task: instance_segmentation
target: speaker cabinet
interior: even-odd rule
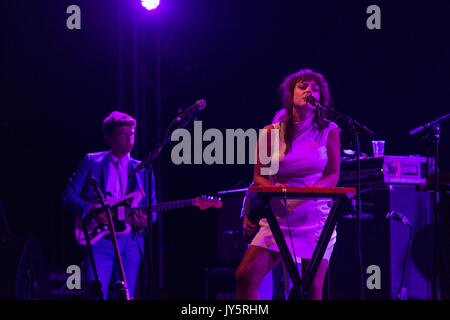
[[[406,271],[403,286],[406,289],[404,299],[430,299],[432,291],[433,253],[433,219],[432,196],[430,192],[418,191],[415,185],[383,184],[362,189],[361,199],[362,203],[361,226],[362,286],[364,290],[365,299],[384,299],[393,300],[398,299],[399,292],[406,261]],[[356,237],[356,221],[353,212],[346,212],[342,214],[337,226],[337,240],[330,263],[329,276],[329,299],[359,299],[359,268]],[[410,252],[408,256],[410,228],[400,221],[385,217],[392,210],[404,215],[412,226],[413,232]],[[375,271],[370,266],[379,266],[379,287],[369,286],[368,282],[374,284]]]

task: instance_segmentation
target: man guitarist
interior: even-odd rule
[[[87,154],[70,180],[63,194],[63,203],[66,208],[83,219],[87,217],[100,225],[107,225],[107,217],[105,212],[98,213],[100,206],[97,195],[93,187],[87,182],[89,176],[96,179],[104,198],[120,198],[127,194],[138,191],[142,193],[142,199],[138,205],[140,207],[146,206],[147,184],[145,171],[140,171],[128,179],[128,173],[134,169],[140,162],[130,156],[134,143],[136,120],[125,113],[114,111],[103,120],[103,131],[106,142],[111,146],[111,150]],[[143,238],[142,229],[147,226],[147,216],[141,210],[137,210],[130,217],[131,232],[124,235],[117,236],[117,241],[122,260],[125,277],[128,287],[130,298],[135,296],[135,287],[141,260],[143,256]],[[113,243],[110,236],[105,236],[92,245],[92,250],[98,275],[102,288],[104,299],[107,299],[108,287],[111,279],[115,283],[118,278],[118,271],[113,248]],[[91,262],[88,256],[86,275],[88,293],[92,294],[92,284],[95,279]],[[156,203],[154,176],[152,171],[151,178],[151,205]],[[152,213],[152,222],[156,221],[156,213]]]

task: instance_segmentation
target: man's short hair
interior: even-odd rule
[[[103,121],[103,131],[105,138],[108,137],[112,137],[116,129],[117,128],[121,126],[136,126],[136,121],[134,118],[127,114],[117,111],[113,111],[111,114],[106,117]]]

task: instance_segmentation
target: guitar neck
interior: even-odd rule
[[[165,202],[150,206],[148,211],[154,212],[154,211],[158,212],[171,210],[175,209],[191,207],[194,206],[195,200],[196,199],[188,199],[186,200],[181,200],[175,201]],[[143,209],[145,210],[149,207],[139,207],[135,208],[130,208],[127,210],[133,211],[137,209]]]
[[[195,200],[196,199],[189,199],[185,200],[182,200],[167,202],[162,203],[150,206],[150,211],[155,211],[159,212],[160,211],[164,211],[182,208],[185,208],[194,206]]]

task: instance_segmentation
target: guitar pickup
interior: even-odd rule
[[[120,221],[124,221],[125,219],[125,207],[121,207],[123,206],[117,208],[118,212],[117,210],[117,219]]]

